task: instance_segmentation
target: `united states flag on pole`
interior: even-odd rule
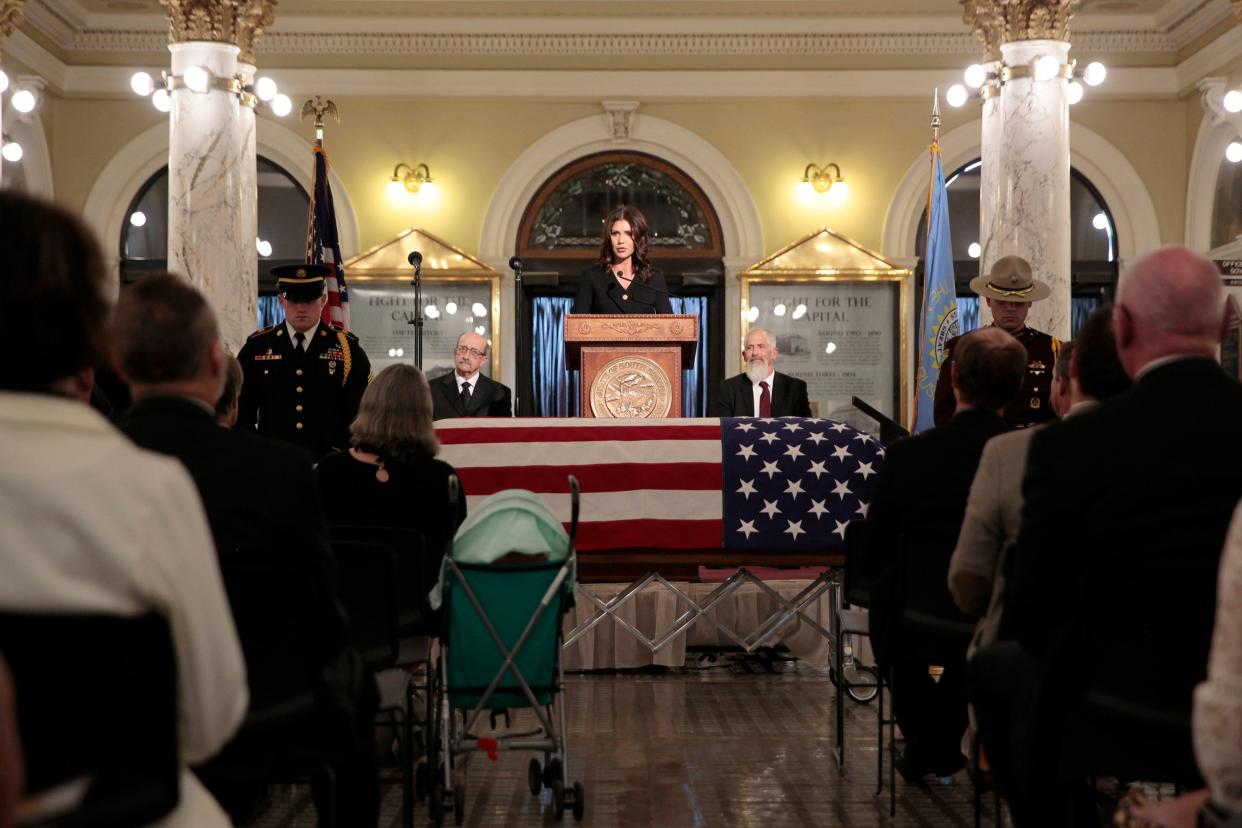
[[[348,295],[340,249],[334,205],[328,175],[328,164],[325,150],[321,147],[314,147],[315,162],[308,222],[306,262],[313,264],[323,264],[331,266],[333,273],[325,278],[328,301],[324,307],[322,317],[324,322],[349,330]]]
[[[821,419],[775,418],[624,420],[539,418],[442,420],[435,425],[442,449],[439,456],[458,470],[470,510],[483,498],[503,489],[524,488],[540,494],[567,526],[571,515],[566,475],[575,474],[581,486],[581,511],[577,547],[583,550],[654,547],[671,548],[730,548],[783,551],[837,550],[843,548],[845,525],[865,515],[884,452],[876,439],[837,421]]]

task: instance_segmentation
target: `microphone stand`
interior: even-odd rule
[[[424,324],[421,279],[421,268],[422,256],[418,251],[414,251],[408,256],[408,261],[414,268],[414,277],[411,283],[414,288],[415,311],[413,318],[408,322],[415,326],[414,339],[414,364],[421,372],[423,365],[423,332]]]
[[[514,390],[514,408],[515,416],[524,416],[521,407],[522,396],[520,379],[516,370],[516,365],[522,351],[524,330],[523,323],[524,300],[523,277],[523,263],[521,257],[513,256],[508,262],[515,275],[516,294],[517,300],[515,306],[515,375]]]

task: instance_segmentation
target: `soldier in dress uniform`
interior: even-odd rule
[[[1048,285],[1034,278],[1030,264],[1020,256],[1005,256],[995,262],[990,273],[978,276],[970,282],[970,289],[984,299],[993,315],[993,325],[1007,331],[1027,349],[1029,365],[1018,393],[1003,412],[1006,422],[1013,428],[1023,428],[1055,418],[1055,413],[1049,404],[1053,369],[1061,343],[1054,337],[1026,326],[1026,320],[1031,304],[1049,296],[1051,291]],[[953,349],[960,337],[955,337],[945,342],[946,357],[937,381],[934,404],[935,426],[942,426],[954,415],[955,403],[948,367],[952,358]]]
[[[255,430],[260,434],[304,446],[317,459],[333,448],[349,448],[349,428],[371,376],[370,362],[354,334],[320,321],[326,300],[325,276],[332,272],[329,266],[306,264],[273,268],[285,321],[252,334],[238,355],[244,375],[235,428]]]

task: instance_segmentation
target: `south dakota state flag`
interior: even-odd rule
[[[921,432],[933,427],[934,395],[940,370],[945,358],[945,341],[959,334],[959,315],[956,299],[954,269],[947,196],[938,145],[931,146],[932,169],[927,212],[928,234],[925,249],[924,286],[918,338],[919,365],[915,395],[912,433]]]

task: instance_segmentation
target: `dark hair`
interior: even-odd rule
[[[420,369],[412,365],[394,364],[385,368],[374,377],[362,396],[356,417],[350,427],[352,445],[362,450],[376,453],[383,458],[414,462],[423,457],[433,457],[440,451],[433,424],[433,401],[428,381]]]
[[[0,267],[0,309],[4,314],[8,340],[22,350],[5,361],[0,369],[0,389],[37,392],[48,388],[52,383],[106,363],[110,302],[106,287],[107,274],[98,244],[81,220],[57,206],[11,191],[0,192],[0,244],[4,262]]]
[[[225,358],[226,364],[226,374],[224,386],[215,408],[217,418],[224,417],[230,414],[232,408],[238,399],[243,381],[243,372],[240,362],[231,354],[227,354]]]
[[[649,260],[649,230],[645,218],[637,208],[627,205],[621,205],[608,213],[603,220],[603,236],[597,264],[609,267],[613,262],[613,252],[610,237],[613,224],[622,220],[629,222],[634,244],[632,259],[634,277],[646,285],[652,276]]]
[[[1027,367],[1027,353],[1025,347],[1010,335],[999,328],[989,327],[970,332],[961,338],[954,349],[954,363],[957,368],[958,391],[964,401],[976,406],[991,410],[1001,409],[1010,402],[1019,390]]]
[[[169,273],[156,273],[141,278],[122,293],[116,308],[116,331],[113,352],[116,365],[130,383],[155,384],[197,379],[205,368],[212,343],[220,338],[215,317],[202,294],[182,278]]]
[[[1061,381],[1070,379],[1070,364],[1075,348],[1075,343],[1072,339],[1061,343],[1059,350],[1056,356],[1054,367],[1054,380]]]
[[[1084,395],[1097,399],[1105,399],[1127,391],[1133,382],[1121,364],[1117,351],[1112,325],[1113,305],[1103,305],[1092,313],[1082,324],[1077,334],[1076,363],[1079,387]]]

